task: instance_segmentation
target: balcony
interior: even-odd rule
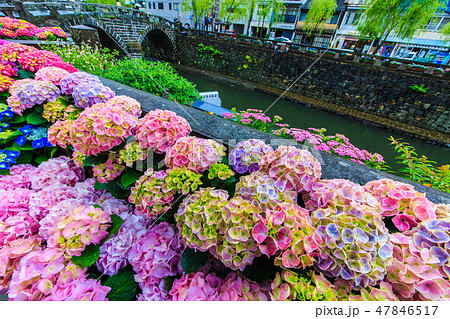
[[[326,23],[324,24],[323,25],[323,31],[333,31],[337,28],[337,24],[332,24]],[[298,29],[302,30],[305,24],[304,21],[298,21],[296,25],[296,29]]]

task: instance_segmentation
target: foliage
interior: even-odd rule
[[[266,37],[269,37],[270,33],[273,23],[280,21],[281,17],[282,17],[279,13],[285,8],[284,4],[282,0],[257,0],[257,9],[256,13],[258,17],[258,28],[264,28],[267,19],[268,25]]]
[[[247,15],[248,0],[221,0],[220,5],[219,18],[224,21],[227,26],[232,22],[237,22]]]
[[[450,193],[450,165],[446,165],[438,167],[435,166],[436,162],[430,160],[424,155],[419,157],[412,146],[400,139],[397,140],[392,137],[389,138],[394,148],[400,155],[396,158],[400,160],[399,163],[405,166],[404,168],[400,170],[404,177],[415,182]]]
[[[162,97],[167,96],[167,99],[178,102],[182,104],[187,104],[195,100],[200,99],[199,92],[195,89],[195,85],[178,75],[174,69],[169,63],[157,62],[149,62],[142,59],[126,59],[116,63],[115,65],[109,68],[104,72],[103,76],[117,82],[128,85],[143,91]]]
[[[361,37],[367,37],[378,41],[377,50],[391,33],[403,39],[411,39],[418,30],[428,24],[429,20],[433,17],[438,9],[447,5],[443,0],[412,0],[408,1],[400,0],[387,0],[383,1],[375,0],[369,0],[364,3],[362,14],[357,27]]]
[[[426,88],[425,89],[424,84],[420,85],[420,86],[416,84],[415,84],[411,86],[408,86],[413,90],[417,92],[426,93],[428,92],[428,88]]]
[[[113,52],[106,48],[102,49],[97,46],[93,47],[85,42],[79,45],[46,45],[41,47],[46,50],[51,51],[62,57],[65,62],[72,64],[75,68],[97,75],[101,75],[106,70],[113,68],[117,62],[116,57],[118,56],[118,52],[114,50]]]
[[[332,18],[335,12],[337,5],[336,0],[313,0],[311,3],[310,8],[307,14],[304,24],[304,30],[307,30],[309,35],[319,30],[319,34],[322,32],[324,24],[331,18]]]
[[[215,55],[221,56],[223,53],[219,50],[215,49],[212,45],[206,46],[202,43],[201,42],[198,46],[198,52],[200,53],[199,56],[202,57],[207,53],[211,54],[213,56],[217,56]]]
[[[188,11],[192,11],[192,13],[194,17],[194,27],[197,28],[198,23],[200,19],[207,15],[207,13],[211,10],[212,10],[215,5],[215,0],[182,0],[181,4],[181,8],[184,12]]]

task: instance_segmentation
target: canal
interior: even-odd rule
[[[328,112],[313,108],[309,108],[305,105],[286,100],[280,99],[265,113],[270,116],[278,115],[282,117],[284,123],[288,123],[292,127],[305,129],[310,127],[319,128],[326,128],[329,135],[340,133],[348,137],[351,143],[362,149],[382,154],[388,164],[396,170],[401,167],[394,158],[398,155],[388,141],[388,137],[401,138],[416,148],[417,155],[424,155],[441,165],[450,164],[450,149],[434,145],[418,139],[412,138],[397,132],[392,132]],[[240,86],[227,83],[208,77],[196,72],[188,71],[183,69],[178,72],[190,81],[196,84],[197,89],[201,92],[210,91],[218,91],[222,102],[222,107],[230,109],[234,107],[239,110],[245,110],[251,108],[265,110],[275,101],[277,97]]]

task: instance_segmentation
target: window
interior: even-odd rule
[[[172,10],[172,3],[169,3],[169,10]]]
[[[153,9],[156,9],[156,3],[153,3]]]
[[[440,23],[437,29],[437,30],[441,30],[447,23],[450,23],[450,18],[443,18],[443,19]]]
[[[330,38],[326,37],[317,37],[314,39],[313,46],[322,47],[327,47],[329,42],[330,42]]]
[[[293,42],[297,43],[301,43],[302,37],[302,35],[300,34],[295,34]]]
[[[441,17],[433,17],[428,24],[426,29],[429,31],[435,31],[440,23]]]
[[[164,4],[162,3],[158,3],[158,8],[159,10],[163,10],[164,8]]]
[[[173,10],[174,10],[178,11],[179,9],[179,3],[173,3]]]
[[[345,20],[344,24],[347,25],[352,25],[356,20],[358,13],[356,12],[348,12],[348,13]]]

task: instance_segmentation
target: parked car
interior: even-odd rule
[[[226,30],[220,33],[222,34],[218,36],[221,38],[228,38],[235,39],[235,32],[232,30]]]
[[[277,37],[270,40],[274,41],[278,41],[277,42],[275,46],[275,50],[282,51],[288,51],[288,48],[286,47],[286,43],[291,43],[293,42],[289,39],[284,37]]]

